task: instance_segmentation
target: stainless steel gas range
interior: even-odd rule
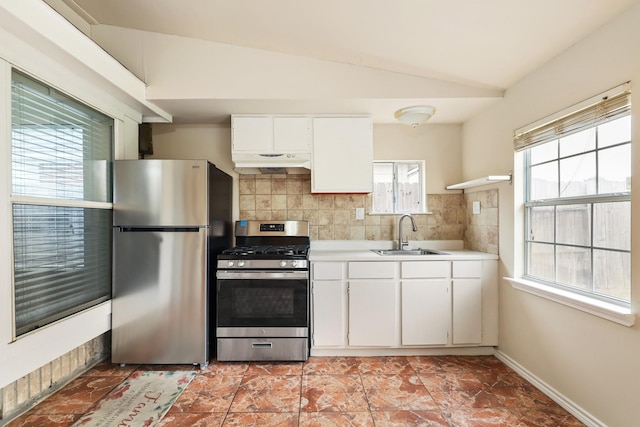
[[[307,360],[309,353],[309,266],[308,255],[310,242],[308,221],[245,221],[236,221],[235,230],[236,246],[218,255],[216,312],[217,360],[222,361],[294,361]]]

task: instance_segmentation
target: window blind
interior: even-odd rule
[[[111,147],[113,120],[15,71],[12,82],[12,193],[17,195],[106,202],[111,200],[110,183],[110,169],[107,165],[111,159]]]
[[[111,246],[106,232],[111,228],[111,210],[13,204],[14,247],[15,319],[16,335],[20,335],[106,300],[110,297],[111,280],[110,263]]]
[[[630,91],[624,91],[624,92],[614,96],[609,97],[565,116],[520,133],[516,133],[514,137],[514,147],[515,151],[520,151],[591,128],[622,116],[628,114],[630,110]]]
[[[13,270],[15,335],[19,336],[109,299],[111,294],[111,210],[96,208],[91,202],[111,202],[112,119],[45,85],[15,70],[12,75],[12,185],[13,243],[14,261]],[[70,200],[74,201],[73,206],[68,206]]]

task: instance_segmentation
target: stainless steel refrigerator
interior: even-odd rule
[[[216,255],[232,245],[231,201],[232,195],[232,178],[205,160],[123,160],[114,162],[114,212],[113,249],[114,260],[112,304],[112,362],[123,364],[198,364],[203,368],[215,353],[215,323],[214,308]]]

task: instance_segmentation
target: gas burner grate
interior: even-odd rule
[[[304,256],[308,255],[309,245],[291,245],[275,246],[269,245],[267,246],[242,246],[236,247],[223,251],[223,254],[241,257],[249,257],[270,256],[275,255],[287,257],[288,256]]]

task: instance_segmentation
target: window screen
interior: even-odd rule
[[[424,168],[424,162],[420,161],[382,162],[373,163],[372,213],[425,213]]]
[[[12,196],[14,271],[14,308],[16,337],[110,298],[111,284],[111,202],[112,119],[15,70],[12,75]]]
[[[111,285],[110,260],[111,247],[105,231],[111,227],[111,210],[13,204],[14,245],[15,315],[16,331],[18,335],[61,318],[108,299]]]

